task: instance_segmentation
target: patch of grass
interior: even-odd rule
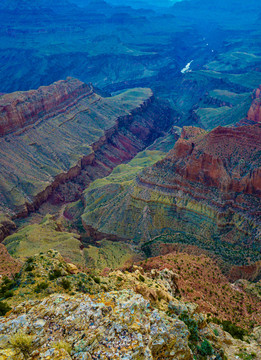
[[[10,335],[9,341],[11,345],[11,346],[18,354],[22,354],[24,358],[25,359],[29,359],[30,356],[33,349],[33,336],[27,334],[22,331],[20,331],[15,334],[11,336]]]
[[[53,343],[53,347],[58,350],[62,349],[64,350],[70,355],[72,351],[72,346],[68,343],[62,340],[61,340],[57,342],[55,342]]]
[[[240,353],[236,354],[240,359],[245,360],[253,360],[257,358],[256,353],[252,352],[251,354],[246,353],[245,351],[241,351]]]

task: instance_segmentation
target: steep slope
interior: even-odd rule
[[[131,183],[116,187],[113,182],[105,187],[100,187],[93,183],[92,187],[85,192],[85,212],[82,218],[86,228],[90,226],[104,233],[114,234],[127,239],[132,239],[148,251],[154,242],[177,242],[193,244],[211,251],[220,256],[228,263],[242,265],[260,260],[260,243],[259,239],[261,226],[260,209],[261,185],[261,159],[260,155],[261,147],[261,124],[232,128],[225,128],[219,127],[209,132],[194,127],[184,127],[180,138],[166,157],[151,167],[145,168]],[[104,200],[104,192],[109,192],[109,201]],[[110,208],[106,207],[110,201]]]
[[[253,92],[253,101],[251,106],[249,110],[247,118],[252,121],[257,122],[261,122],[261,86]]]
[[[96,178],[109,173],[114,166],[130,159],[164,132],[171,124],[172,118],[171,111],[166,104],[160,103],[154,99],[151,89],[133,89],[112,97],[104,98],[95,93],[91,85],[87,85],[75,79],[69,78],[65,81],[60,81],[47,87],[42,87],[35,91],[21,92],[3,95],[0,99],[0,124],[2,134],[0,152],[0,196],[2,212],[13,212],[24,215],[38,207],[41,203],[47,199],[59,185],[78,177],[79,181],[71,185],[71,190],[65,189],[66,194],[71,193],[72,200],[80,194],[82,186],[89,182],[88,172],[96,174]]]
[[[200,311],[211,314],[222,320],[228,320],[244,328],[250,328],[253,326],[258,326],[261,321],[259,313],[260,303],[260,299],[252,293],[240,285],[240,281],[231,284],[225,275],[221,273],[218,262],[205,255],[194,255],[180,251],[178,252],[172,252],[166,255],[154,257],[142,262],[140,266],[142,266],[146,272],[152,269],[158,269],[159,271],[166,268],[179,275],[179,290],[183,298],[187,301],[196,303],[199,307]],[[250,288],[251,284],[254,288],[254,283],[249,283]],[[160,244],[158,250],[160,251]]]

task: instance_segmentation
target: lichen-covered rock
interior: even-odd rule
[[[0,318],[0,344],[4,342],[6,349],[1,353],[2,359],[8,359],[4,353],[12,353],[12,348],[10,342],[12,335],[20,331],[34,336],[30,359],[117,359],[177,359],[188,360],[193,358],[188,343],[189,332],[186,325],[177,318],[169,317],[163,312],[151,307],[150,303],[140,295],[135,293],[131,290],[122,290],[105,293],[101,293],[95,296],[85,295],[79,295],[73,296],[57,294],[51,296],[38,303],[32,303],[30,307],[20,307],[8,318]],[[71,346],[72,350],[70,354],[56,345],[61,340]]]

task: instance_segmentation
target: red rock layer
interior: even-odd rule
[[[175,172],[185,179],[194,182],[203,183],[204,185],[217,187],[223,192],[227,192],[231,191],[252,194],[261,195],[261,124],[245,126],[235,128],[219,127],[208,133],[203,131],[199,132],[198,128],[184,128],[181,137],[166,159],[171,161],[175,167]]]
[[[43,86],[36,90],[32,90],[23,92],[16,92],[3,95],[0,99],[0,137],[18,130],[36,122],[50,117],[56,115],[61,112],[67,107],[73,105],[81,98],[89,95],[93,93],[92,87],[87,85],[76,79],[72,78],[68,78],[65,80],[58,81],[48,86]]]
[[[256,263],[246,266],[233,266],[230,271],[228,275],[230,281],[235,281],[239,279],[245,279],[251,281],[257,281],[261,279],[261,261],[257,261]]]
[[[260,84],[259,88],[254,91],[253,96],[253,101],[248,113],[247,118],[249,120],[257,122],[261,122],[261,86]]]

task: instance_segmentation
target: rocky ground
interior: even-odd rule
[[[82,359],[180,359],[184,360],[195,359],[257,359],[261,358],[260,337],[260,328],[256,327],[252,334],[246,333],[239,335],[244,341],[233,337],[224,330],[224,325],[212,321],[206,314],[200,313],[198,305],[186,301],[179,294],[180,277],[170,269],[151,269],[144,272],[143,267],[135,266],[128,270],[104,271],[102,276],[92,273],[81,273],[75,265],[66,263],[57,251],[49,251],[44,254],[29,258],[16,278],[16,282],[13,288],[13,296],[6,300],[12,309],[0,318],[0,359],[36,359]],[[1,285],[1,289],[9,283],[6,277]]]

